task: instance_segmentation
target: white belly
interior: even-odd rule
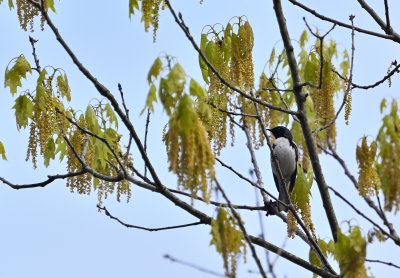
[[[281,137],[276,139],[274,143],[274,153],[277,158],[278,163],[283,176],[286,181],[289,181],[291,177],[297,166],[296,163],[296,153],[294,148],[290,144],[287,138]],[[275,161],[271,155],[271,162],[273,173],[279,178],[279,174],[276,168]]]

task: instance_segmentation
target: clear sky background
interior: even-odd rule
[[[0,183],[0,278],[38,277],[213,277],[188,267],[173,263],[163,258],[164,253],[223,274],[221,258],[210,245],[210,226],[200,226],[152,233],[123,227],[96,210],[97,196],[94,192],[89,196],[69,193],[64,181],[58,181],[43,188],[16,191]],[[122,84],[134,124],[139,134],[144,135],[145,116],[139,116],[148,92],[147,73],[154,59],[163,52],[176,56],[188,75],[202,82],[197,54],[167,10],[161,12],[157,43],[152,43],[152,32],[145,33],[139,12],[129,20],[128,13],[128,1],[71,1],[55,1],[56,14],[50,14],[61,34],[83,64],[117,96],[117,83]],[[193,36],[198,42],[203,26],[220,22],[225,25],[232,16],[246,15],[253,28],[255,40],[253,53],[256,79],[260,75],[273,47],[281,48],[282,44],[271,1],[252,0],[205,1],[201,6],[198,1],[171,1],[176,11],[180,11]],[[58,43],[48,27],[42,32],[37,24],[34,33],[21,31],[15,10],[9,10],[5,0],[0,6],[0,71],[4,71],[10,60],[22,54],[33,64],[29,35],[38,40],[36,48],[42,67],[48,65],[66,70],[72,91],[72,107],[84,110],[89,102],[100,97],[90,82],[84,78]],[[13,101],[8,89],[0,87],[0,140],[5,145],[8,161],[0,161],[0,176],[19,184],[44,181],[48,174],[66,173],[65,164],[54,161],[48,169],[40,165],[33,171],[31,162],[25,162],[29,132],[25,130],[17,131],[14,118]],[[385,84],[376,89],[367,91],[353,90],[353,109],[348,127],[341,116],[338,121],[337,150],[345,159],[352,173],[356,175],[355,146],[363,135],[376,136],[380,126],[379,104],[382,98],[397,98],[400,87],[399,76],[393,76],[391,89]],[[118,203],[115,196],[110,196],[104,203],[111,213],[130,224],[151,227],[159,227],[189,223],[195,221],[191,216],[154,193],[133,186],[131,203]],[[356,33],[355,48],[354,82],[358,84],[371,84],[384,76],[391,61],[400,61],[399,46],[392,42]],[[166,121],[165,114],[159,104],[152,116],[149,137],[149,155],[164,184],[175,188],[176,177],[167,171],[165,148],[161,142],[161,134]],[[378,25],[353,1],[322,1],[308,0],[303,2],[324,14],[347,23],[349,14],[356,14],[355,25],[380,32]],[[348,197],[372,218],[376,217],[356,194],[352,185],[336,162],[329,158],[320,156],[327,182]],[[308,259],[308,248],[300,239],[286,240],[286,226],[273,217],[263,218],[268,240],[279,246],[283,245],[298,256]],[[254,190],[224,169],[217,168],[217,174],[233,203],[253,205],[255,201]],[[305,27],[302,17],[306,17],[311,26],[325,32],[332,26],[319,20],[283,0],[283,6],[291,38],[298,39]],[[222,153],[222,159],[247,176],[252,165],[243,138],[238,136],[235,149],[228,147]],[[312,214],[318,234],[325,239],[330,239],[330,232],[317,188],[313,185]],[[399,253],[391,243],[369,245],[367,258],[385,260],[400,264]],[[311,277],[310,273],[280,258],[274,266],[278,277]],[[363,220],[355,220],[353,211],[337,198],[332,197],[339,221],[350,220],[362,226],[364,234],[372,227]],[[269,164],[269,151],[263,147],[257,154],[267,189],[276,193]],[[351,31],[337,27],[330,35],[338,44],[339,52],[351,47]],[[256,213],[242,212],[249,233],[257,235],[260,231]],[[372,268],[376,277],[394,277],[400,274],[395,269],[374,264]],[[256,277],[247,270],[257,270],[249,254],[247,264],[239,263],[238,277]],[[400,31],[400,19],[397,15],[400,5],[399,1],[389,1],[392,13],[392,26]],[[215,214],[215,207],[194,203],[211,215]],[[383,16],[383,1],[372,1],[378,13]],[[390,213],[389,219],[399,228],[399,218]],[[23,83],[27,88],[37,77],[35,73],[30,82]],[[139,163],[138,151],[134,150],[135,161]],[[264,251],[258,250],[259,255],[264,259]],[[4,84],[4,77],[0,74],[0,83]]]

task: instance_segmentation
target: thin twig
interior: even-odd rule
[[[374,88],[382,84],[387,80],[392,77],[395,73],[400,73],[399,68],[400,70],[400,63],[398,64],[397,64],[393,70],[392,70],[386,75],[381,79],[370,85],[360,85],[353,83],[351,83],[353,89],[355,88],[368,90],[369,89]],[[344,77],[337,71],[333,69],[333,73],[334,71],[340,78],[346,82],[348,81],[346,77]],[[392,64],[394,64],[393,61]]]
[[[400,266],[397,265],[390,262],[381,261],[381,260],[366,259],[365,261],[368,262],[375,263],[379,263],[394,267],[398,269],[400,269]]]
[[[149,108],[147,110],[147,115],[145,128],[144,145],[144,150],[147,154],[147,141],[149,128],[150,118],[151,112]],[[147,174],[147,168],[145,164],[144,171],[144,176],[148,175]]]
[[[231,111],[228,111],[217,107],[214,103],[210,102],[207,103],[214,108],[219,110],[221,112],[225,113],[229,115],[235,116],[248,117],[255,118],[258,116],[254,115],[242,113],[239,113]]]
[[[334,192],[335,195],[337,196],[348,205],[358,214],[369,222],[374,226],[379,229],[382,233],[391,238],[394,240],[396,240],[387,232],[379,225],[370,218],[363,213],[358,209],[350,202],[345,198],[337,191],[331,187],[329,185],[328,187],[329,189]]]
[[[163,227],[159,228],[150,228],[134,225],[128,224],[124,222],[117,217],[113,216],[106,208],[105,206],[96,205],[99,210],[103,210],[108,217],[118,222],[122,225],[128,228],[133,228],[148,231],[152,232],[157,231],[168,230],[182,228],[199,225],[205,224],[207,224],[201,221],[200,221],[187,224],[172,226]]]
[[[229,199],[217,180],[215,178],[215,182],[218,189],[222,194],[228,205],[233,215],[237,221],[240,229],[242,232],[248,245],[249,245],[252,255],[256,263],[262,277],[267,278],[267,276],[259,259],[255,249],[252,242],[251,241],[244,226],[240,217],[234,208],[233,208]]]
[[[213,271],[191,263],[180,260],[173,257],[168,254],[166,254],[165,253],[164,258],[169,260],[172,262],[187,266],[202,272],[219,277],[230,277]]]
[[[303,17],[303,21],[305,22],[306,26],[313,36],[320,40],[320,45],[320,54],[319,52],[320,57],[320,61],[319,78],[319,84],[317,85],[315,85],[308,81],[300,85],[301,86],[307,85],[310,86],[315,89],[321,89],[322,85],[322,78],[324,62],[323,49],[323,42],[325,38],[336,26],[336,24],[333,25],[325,34],[321,36],[314,32],[308,24],[308,23],[305,17]]]
[[[20,184],[22,185],[12,183],[2,177],[0,177],[0,181],[12,188],[17,190],[22,189],[27,189],[31,188],[44,187],[56,180],[59,179],[63,179],[77,176],[82,175],[86,173],[86,171],[82,170],[77,172],[72,173],[53,175],[48,175],[48,179],[44,181],[38,183],[24,184]]]
[[[352,26],[350,25],[328,17],[321,14],[301,3],[295,0],[287,0],[290,2],[294,5],[298,6],[299,7],[320,19],[326,21],[337,24],[338,25],[345,28],[352,29]],[[395,42],[400,43],[400,37],[398,36],[392,35],[388,35],[375,32],[357,27],[353,27],[357,32],[364,33],[369,35],[386,39],[391,40]]]
[[[396,231],[393,226],[393,224],[389,222],[383,210],[376,206],[374,202],[369,198],[367,197],[363,197],[366,202],[377,214],[383,221],[384,225],[389,228],[390,233],[395,240],[394,239],[395,244],[399,245],[400,247],[400,239]],[[356,179],[350,172],[345,162],[337,153],[333,148],[329,140],[328,141],[328,148],[331,150],[329,151],[326,150],[320,146],[318,147],[322,150],[327,154],[331,156],[337,160],[344,170],[345,171],[345,175],[351,180],[356,190],[358,191],[358,183]]]
[[[33,55],[36,67],[36,70],[40,75],[41,71],[41,67],[39,61],[39,59],[38,59],[36,54],[35,43],[39,41],[37,40],[36,40],[30,36],[29,35],[29,40],[31,44],[32,48],[32,55]]]
[[[355,45],[354,38],[355,34],[354,29],[354,16],[352,15],[351,14],[349,18],[353,27],[352,29],[351,36],[352,45],[351,50],[350,73],[349,79],[348,81],[346,90],[344,94],[343,100],[340,107],[336,113],[334,118],[329,122],[327,124],[316,129],[312,132],[315,134],[319,133],[319,132],[328,128],[333,124],[335,123],[338,117],[346,103],[349,95],[351,92],[351,85],[353,77],[354,56],[355,50]]]

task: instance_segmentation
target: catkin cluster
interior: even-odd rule
[[[376,161],[375,159],[377,151],[377,144],[374,140],[368,147],[366,136],[362,138],[361,146],[357,146],[356,152],[356,156],[359,170],[358,187],[360,195],[364,197],[368,197],[375,196],[378,192],[381,186],[381,183],[375,165]]]

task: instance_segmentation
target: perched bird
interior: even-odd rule
[[[282,126],[278,126],[271,129],[267,129],[273,134],[276,139],[272,146],[273,152],[275,156],[284,179],[284,182],[287,187],[289,193],[293,190],[295,183],[297,172],[298,150],[296,145],[293,140],[293,137],[291,133],[286,127]],[[286,196],[274,158],[271,151],[271,165],[273,173],[275,183],[279,193],[279,200],[286,204],[290,203]],[[277,207],[279,211],[287,211],[287,208],[282,205],[278,203]]]

